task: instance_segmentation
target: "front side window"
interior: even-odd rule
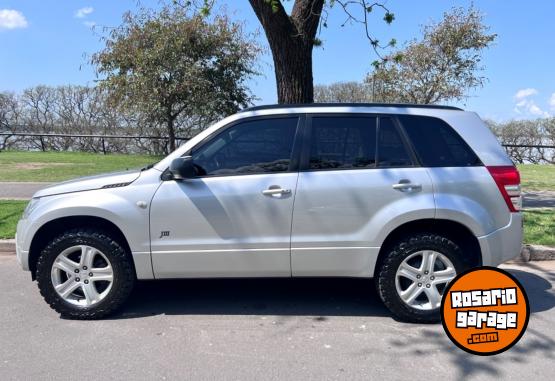
[[[376,137],[376,118],[372,117],[316,117],[312,118],[312,129],[310,147],[309,168],[313,170],[322,169],[345,169],[374,168],[376,163],[375,157]]]
[[[198,150],[193,150],[191,155],[196,166],[199,176],[210,176],[286,172],[289,168],[295,134],[298,122],[298,117],[259,119],[243,122],[226,129],[207,143],[202,145]]]

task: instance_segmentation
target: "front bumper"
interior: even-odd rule
[[[511,213],[510,221],[508,225],[489,234],[478,238],[482,254],[482,261],[484,266],[497,266],[520,255],[522,246],[523,232],[523,228],[522,213]]]
[[[22,219],[18,222],[16,236],[15,235],[16,249],[16,254],[17,260],[24,271],[29,271],[29,263],[28,259],[29,255],[29,251],[23,249],[23,237],[25,236],[24,232],[26,231],[27,225],[27,221]]]

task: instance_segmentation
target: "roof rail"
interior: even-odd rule
[[[459,107],[441,105],[423,104],[393,103],[311,103],[309,104],[278,104],[254,106],[241,110],[241,112],[275,109],[290,108],[307,108],[330,107],[363,107],[367,108],[376,107],[418,108],[437,109],[450,110],[465,111]]]

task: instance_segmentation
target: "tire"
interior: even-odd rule
[[[40,293],[48,304],[64,318],[85,320],[100,319],[113,313],[122,306],[129,296],[134,286],[136,276],[132,260],[124,248],[108,234],[102,231],[93,229],[75,229],[63,233],[52,240],[41,252],[37,262],[37,280]],[[59,283],[59,290],[77,288],[64,298],[55,288],[55,283]],[[89,257],[90,269],[82,266]],[[76,267],[65,267],[66,259],[71,259],[68,263]],[[83,254],[86,250],[88,254]],[[97,274],[92,273],[97,270]]]
[[[404,237],[388,249],[379,269],[376,284],[379,295],[386,306],[398,320],[415,323],[434,323],[440,321],[440,307],[437,303],[438,297],[441,302],[441,295],[449,280],[443,283],[444,279],[449,279],[454,271],[452,278],[467,268],[462,259],[463,255],[461,248],[453,241],[446,237],[432,233],[420,233]],[[429,263],[433,261],[432,270],[424,274],[424,268],[430,269]],[[418,271],[406,271],[408,265]],[[417,295],[409,304],[407,303],[416,293]],[[407,301],[402,299],[401,292]],[[434,295],[436,290],[439,295]],[[408,277],[404,276],[405,272]]]

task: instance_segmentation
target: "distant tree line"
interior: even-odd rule
[[[536,146],[555,146],[555,118],[542,118],[534,120],[513,120],[506,122],[498,123],[491,121],[486,122],[502,144],[510,145],[531,146],[529,147],[506,147],[507,152],[514,162],[519,163],[546,163],[555,164],[555,149],[551,148],[542,148]]]
[[[123,108],[114,107],[106,90],[99,87],[69,86],[38,86],[26,90],[19,94],[6,92],[0,94],[0,132],[19,133],[63,134],[145,136],[167,137],[166,121],[153,119],[149,114]],[[13,149],[65,151],[67,150],[92,152],[133,153],[165,154],[170,150],[168,139],[104,139],[104,147],[101,139],[70,137],[59,137],[49,138],[13,136],[0,136],[0,150]],[[215,110],[207,109],[205,113],[194,115],[181,114],[175,123],[177,137],[192,137],[223,116]]]
[[[113,107],[105,90],[98,87],[68,86],[51,87],[47,86],[39,86],[25,90],[18,94],[5,92],[0,94],[0,132],[24,133],[144,136],[157,136],[165,139],[104,139],[104,147],[100,139],[69,137],[46,138],[13,136],[0,136],[0,150],[10,149],[101,152],[165,154],[170,150],[167,134],[167,126],[164,120],[157,121],[135,109],[130,110]],[[488,125],[502,144],[536,146],[555,146],[555,118],[543,118],[534,120],[514,120],[502,123],[487,121]],[[214,122],[224,116],[216,110],[207,109],[207,113],[195,115],[180,115],[176,123],[177,129],[177,137],[191,137],[208,127]],[[507,152],[516,163],[548,163],[555,164],[555,149],[531,147],[507,147]],[[359,84],[344,84],[340,90],[334,91],[334,98],[329,101],[347,101],[363,92]],[[326,93],[319,93],[323,97],[327,97]]]

